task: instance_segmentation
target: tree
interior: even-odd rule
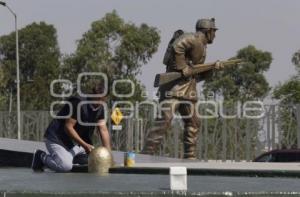
[[[157,50],[160,40],[159,33],[157,29],[146,24],[137,25],[129,22],[126,22],[114,11],[106,14],[102,19],[93,22],[90,29],[84,33],[82,37],[77,43],[77,48],[75,52],[65,57],[62,65],[63,71],[62,77],[75,83],[79,74],[85,72],[100,72],[104,73],[108,76],[109,84],[109,88],[111,91],[113,82],[118,79],[129,79],[134,83],[135,89],[133,96],[129,98],[122,98],[113,96],[112,91],[109,92],[110,101],[112,102],[125,100],[135,104],[135,101],[140,101],[146,99],[140,94],[144,91],[144,87],[136,77],[137,74],[141,72],[141,66],[147,64]],[[130,92],[129,84],[122,83],[118,83],[116,90],[118,94],[126,94]],[[125,132],[122,132],[122,138],[125,139],[128,137]],[[118,107],[129,107],[125,104]],[[84,84],[79,84],[81,85],[89,88]],[[114,133],[112,133],[112,138],[114,139]],[[125,126],[128,128],[131,126],[127,125]],[[116,135],[120,135],[118,131]]]
[[[49,25],[44,22],[33,23],[19,30],[19,43],[20,65],[20,78],[21,110],[40,110],[45,109],[49,110],[50,103],[53,99],[50,95],[49,87],[52,80],[58,78],[60,61],[59,63],[60,53],[57,40],[56,30],[53,25]],[[0,92],[7,96],[11,90],[16,95],[16,86],[15,82],[16,76],[15,49],[15,32],[0,37],[0,60],[3,64],[4,80]]]
[[[2,90],[5,86],[6,82],[4,81],[5,79],[4,75],[3,66],[4,65],[0,64],[0,90]],[[1,109],[5,106],[1,106],[3,105],[4,102],[5,104],[5,97],[1,91],[0,98],[0,109]]]
[[[296,104],[300,103],[300,83],[299,76],[294,76],[289,79],[289,80],[282,84],[277,85],[274,89],[273,93],[273,97],[276,99],[280,100],[280,103],[283,104]]]
[[[279,114],[280,114],[281,128],[280,128],[283,132],[283,139],[281,143],[284,146],[289,148],[297,144],[297,128],[298,124],[300,124],[297,120],[296,113],[297,109],[296,105],[300,105],[300,50],[295,52],[292,58],[292,63],[294,64],[295,68],[298,72],[288,80],[282,84],[277,85],[274,89],[273,94],[273,98],[278,99],[279,101],[279,105],[281,106]]]
[[[264,75],[264,74],[270,67],[272,60],[272,56],[270,52],[258,50],[254,46],[250,45],[239,50],[234,58],[239,58],[245,61],[239,66],[233,66],[219,71],[213,72],[211,78],[207,79],[204,84],[204,93],[209,100],[208,94],[213,92],[214,98],[210,98],[219,101],[223,101],[223,114],[228,115],[236,115],[238,106],[237,101],[241,102],[242,106],[247,101],[263,100],[271,89]],[[225,125],[227,151],[226,155],[236,155],[235,151],[232,145],[235,143],[234,139],[236,138],[239,145],[239,153],[241,158],[251,159],[253,155],[250,155],[250,149],[256,148],[257,137],[257,133],[259,125],[259,121],[254,121],[241,118],[227,119],[222,118],[221,121],[217,119],[211,119],[207,121],[208,130],[212,136],[216,136],[216,138],[221,139],[224,132],[224,125]],[[224,149],[223,144],[216,145],[215,143],[211,145],[215,147],[219,146],[219,149]],[[251,139],[246,144],[242,142],[246,139]],[[240,128],[236,134],[236,125]],[[249,138],[245,137],[251,134]],[[233,159],[228,157],[227,157],[227,159]]]
[[[272,61],[272,57],[270,52],[263,51],[256,49],[254,46],[250,45],[240,50],[239,50],[235,58],[242,58],[245,62],[241,66],[235,67],[227,68],[221,71],[215,72],[211,78],[205,82],[204,87],[204,92],[207,93],[210,91],[215,93],[217,95],[223,97],[225,101],[233,100],[235,101],[239,100],[244,101],[256,99],[262,99],[269,93],[270,87],[263,73],[268,70]]]
[[[69,79],[74,82],[79,74],[83,72],[102,72],[108,75],[110,85],[114,79],[132,79],[136,86],[137,92],[142,92],[143,87],[136,78],[136,76],[140,71],[141,66],[149,62],[152,56],[157,50],[160,41],[160,37],[157,29],[146,24],[142,24],[138,26],[132,23],[126,23],[123,19],[119,17],[116,11],[107,14],[100,20],[93,22],[90,30],[88,30],[78,42],[77,49],[75,53],[65,57],[63,67],[63,77]],[[136,94],[131,98],[134,100],[141,100],[140,95]],[[128,88],[123,88],[120,93],[128,91]]]
[[[295,66],[297,71],[298,71],[298,77],[300,74],[300,50],[296,51],[298,52],[295,52],[292,58],[292,62]]]

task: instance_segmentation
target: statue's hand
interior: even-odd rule
[[[216,69],[223,69],[224,68],[224,64],[220,61],[218,61],[220,60],[216,61],[215,66]]]
[[[186,77],[188,77],[192,75],[193,74],[193,70],[190,66],[186,66],[182,71],[183,75]]]

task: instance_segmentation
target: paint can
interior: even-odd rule
[[[129,152],[125,152],[124,155],[124,166],[127,167],[133,167],[135,164],[135,153],[131,151],[127,151]]]

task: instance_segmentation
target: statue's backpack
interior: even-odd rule
[[[168,44],[164,57],[163,62],[166,66],[171,65],[173,64],[174,58],[174,50],[173,45],[174,41],[182,35],[184,34],[184,31],[180,29],[176,31],[175,31],[171,39]]]

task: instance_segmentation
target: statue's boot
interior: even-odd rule
[[[154,155],[158,150],[161,143],[163,139],[163,137],[166,131],[166,122],[162,121],[158,122],[158,120],[155,124],[154,128],[151,129],[148,134],[146,138],[145,144],[141,152],[139,153],[143,154],[147,154]]]
[[[197,137],[198,129],[194,127],[190,126],[189,126],[185,128],[184,137],[184,159],[188,159],[195,160],[197,159],[196,153],[196,149]]]

